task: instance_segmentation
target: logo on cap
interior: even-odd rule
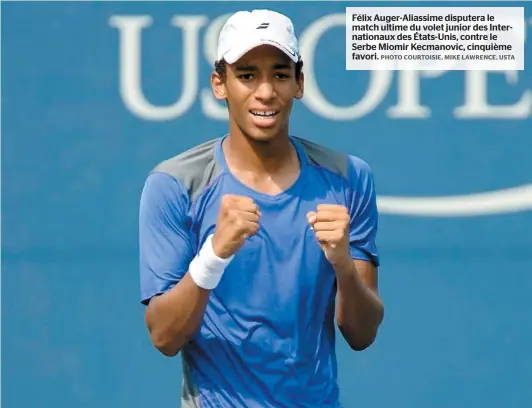
[[[256,26],[256,29],[264,29],[268,28],[269,24],[270,23],[264,23],[260,24],[257,28]]]
[[[276,44],[291,55],[295,57],[296,57],[296,53],[294,51],[280,43],[274,40],[268,39],[267,40],[268,42]]]

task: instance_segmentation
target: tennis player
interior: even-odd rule
[[[228,19],[219,36],[218,57],[211,79],[214,96],[227,102],[229,117],[229,132],[162,162],[148,176],[141,196],[140,213],[140,273],[142,302],[147,305],[145,320],[154,346],[166,356],[174,356],[181,351],[183,370],[182,407],[340,407],[335,348],[335,322],[352,350],[363,350],[374,342],[383,317],[383,305],[378,294],[377,273],[379,258],[375,242],[378,222],[374,181],[370,167],[360,158],[331,150],[289,133],[289,118],[294,100],[303,97],[304,76],[293,24],[288,17],[269,10],[255,10],[251,12],[238,12]]]

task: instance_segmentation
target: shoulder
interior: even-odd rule
[[[335,150],[318,143],[314,142],[298,137],[294,137],[301,145],[310,163],[314,165],[328,170],[342,177],[347,181],[351,183],[362,178],[372,177],[373,170],[367,162],[358,156]]]
[[[188,195],[192,200],[203,191],[202,190],[219,174],[220,169],[217,164],[215,146],[220,139],[216,138],[191,148],[179,154],[158,163],[150,172],[148,178],[156,177],[161,179],[160,175],[170,176]]]

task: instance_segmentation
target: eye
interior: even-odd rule
[[[286,79],[290,78],[290,75],[285,73],[277,73],[276,76],[278,79]]]
[[[242,74],[238,76],[239,79],[248,80],[252,79],[253,75],[254,74],[248,73],[246,74]]]

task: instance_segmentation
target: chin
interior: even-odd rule
[[[254,127],[256,128],[250,129],[246,132],[246,136],[254,142],[267,143],[276,139],[280,132],[280,131],[277,127],[271,128],[260,128]]]

